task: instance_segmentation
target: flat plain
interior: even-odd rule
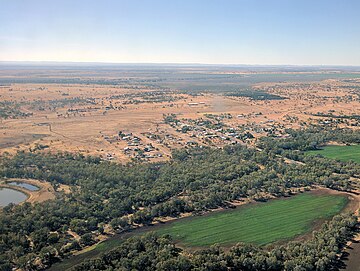
[[[149,161],[162,161],[170,159],[172,150],[195,145],[220,146],[239,143],[253,144],[257,137],[270,135],[281,136],[286,135],[285,130],[291,128],[295,129],[312,124],[322,124],[329,121],[329,115],[333,115],[332,124],[338,117],[359,115],[357,93],[359,86],[358,73],[330,74],[314,72],[304,73],[258,73],[236,70],[214,70],[202,68],[179,68],[151,71],[146,69],[137,71],[112,68],[114,69],[100,69],[93,73],[81,69],[61,70],[10,70],[4,69],[0,71],[1,124],[0,141],[0,153],[15,153],[20,150],[29,151],[64,151],[99,156],[105,159],[125,163],[133,159]],[[349,118],[343,120],[342,127],[357,127],[359,119]],[[174,122],[164,121],[168,115],[173,116]]]
[[[67,152],[84,155],[92,155],[104,160],[131,166],[143,162],[156,162],[160,165],[171,158],[173,151],[179,149],[190,149],[195,146],[219,148],[229,145],[246,145],[252,150],[263,137],[271,137],[286,141],[291,135],[291,130],[309,127],[348,128],[356,131],[360,125],[359,97],[360,84],[359,73],[297,72],[259,72],[204,68],[199,69],[179,67],[154,70],[101,69],[90,71],[80,69],[62,70],[51,69],[25,70],[0,69],[0,155],[11,156],[20,151],[41,154]],[[182,217],[157,217],[151,226],[137,222],[133,212],[122,217],[130,226],[130,232],[115,233],[121,230],[117,224],[106,223],[102,231],[91,233],[95,244],[83,244],[68,253],[75,256],[55,266],[53,270],[64,270],[86,259],[93,258],[110,251],[128,237],[150,231],[156,231],[161,234],[170,234],[181,248],[186,248],[189,252],[215,244],[226,248],[239,242],[271,247],[292,240],[304,240],[326,220],[349,208],[347,203],[350,193],[317,194],[313,191],[290,197],[284,197],[264,203],[254,202],[245,198],[243,202],[236,201],[234,206],[239,206],[234,210],[225,210],[216,205],[215,209],[207,210],[202,216]],[[329,146],[318,152],[328,157],[347,160],[356,158],[360,150],[355,146]],[[81,229],[76,229],[76,224],[62,235],[70,240],[78,242],[82,237]],[[47,193],[53,198],[60,192],[71,193],[80,187],[57,187]],[[284,158],[285,163],[300,167],[307,164]],[[175,197],[188,200],[188,192],[185,188]],[[260,190],[246,194],[257,196],[273,197]],[[304,190],[295,189],[282,196],[292,195]],[[140,206],[138,211],[146,210],[147,206]],[[264,165],[260,163],[259,171],[263,170]],[[346,144],[343,142],[333,142],[333,144]],[[311,187],[316,190],[325,188]],[[106,200],[98,205],[103,206]]]
[[[331,217],[340,212],[346,205],[348,201],[346,197],[342,195],[314,195],[309,193],[305,193],[285,199],[272,200],[266,203],[259,203],[243,206],[234,210],[209,214],[204,216],[188,218],[176,221],[157,231],[161,234],[169,234],[182,245],[192,247],[198,247],[209,246],[214,244],[227,245],[232,245],[238,242],[252,243],[259,245],[264,245],[281,240],[290,239],[312,230],[317,221]]]
[[[337,145],[334,145],[330,146],[326,146],[322,149],[321,150],[309,151],[308,154],[311,155],[315,155],[319,154],[323,156],[328,158],[335,159],[343,161],[350,161],[350,160],[355,162],[360,163],[360,145],[341,146]]]

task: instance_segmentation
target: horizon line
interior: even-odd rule
[[[162,65],[185,66],[236,66],[259,67],[353,67],[360,68],[360,65],[333,64],[257,64],[235,63],[212,63],[190,62],[129,62],[118,62],[96,61],[64,61],[42,60],[0,60],[0,64],[75,64],[106,65]]]

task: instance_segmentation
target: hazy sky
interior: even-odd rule
[[[360,0],[160,0],[0,0],[0,60],[5,61],[13,60],[24,61],[38,60],[45,61],[83,61],[106,62],[201,63],[258,64],[360,65]]]

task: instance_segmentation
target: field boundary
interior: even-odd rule
[[[175,218],[159,220],[149,226],[138,226],[138,227],[118,234],[110,235],[106,240],[102,240],[96,244],[92,245],[90,250],[87,248],[58,263],[49,268],[50,271],[64,270],[62,267],[74,266],[82,262],[87,259],[96,258],[105,252],[110,250],[117,246],[112,243],[117,243],[138,234],[143,234],[155,229],[172,223],[181,219],[188,219],[195,216],[188,214],[179,218]],[[302,193],[310,192],[313,193],[330,193],[351,196],[351,198],[346,206],[340,213],[347,212],[345,211],[357,212],[360,205],[360,194],[356,194],[358,191],[339,191],[319,186],[312,186],[310,191],[302,191]],[[302,240],[310,237],[313,231],[317,229],[320,225],[313,227],[309,233],[306,233],[286,241],[287,242],[294,240]],[[238,202],[239,201],[234,202],[237,208],[241,208],[250,204],[259,203],[254,200],[244,199],[244,201]],[[229,209],[222,208],[218,208],[207,212],[202,215],[203,216],[214,214],[214,212],[220,212],[229,211]],[[106,245],[110,247],[107,249],[103,247]],[[277,200],[282,198],[276,198],[270,200]],[[294,193],[291,197],[300,193]],[[177,246],[182,247],[178,243]],[[268,244],[269,248],[272,244]],[[187,246],[186,250],[190,250]],[[350,204],[355,201],[355,204]]]

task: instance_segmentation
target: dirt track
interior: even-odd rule
[[[164,93],[164,95],[171,96],[174,100],[158,102],[128,103],[133,101],[125,96],[136,94],[141,101],[141,93],[150,93],[150,89],[139,89],[135,91],[114,86],[95,86],[48,84],[14,84],[10,87],[0,89],[0,95],[4,100],[15,101],[21,101],[25,104],[20,110],[33,113],[30,117],[23,118],[2,120],[0,138],[0,153],[6,152],[15,153],[19,150],[28,150],[38,145],[46,146],[45,150],[56,151],[67,151],[100,156],[105,156],[109,153],[113,154],[115,160],[119,162],[127,162],[131,159],[124,153],[124,148],[128,146],[125,141],[117,141],[109,142],[105,137],[112,137],[120,131],[132,133],[147,143],[151,142],[164,156],[153,158],[157,162],[168,158],[172,148],[180,147],[179,140],[172,142],[167,146],[159,144],[155,140],[149,141],[143,134],[147,132],[156,132],[158,129],[185,142],[195,140],[185,133],[178,132],[163,121],[163,114],[176,113],[180,119],[193,119],[204,118],[205,114],[215,114],[228,113],[232,115],[232,119],[222,120],[230,127],[236,127],[242,125],[259,130],[281,125],[287,128],[299,128],[304,121],[308,122],[310,118],[315,122],[321,118],[310,115],[320,112],[326,114],[330,110],[342,112],[347,115],[359,114],[358,103],[354,101],[348,101],[345,97],[350,94],[347,89],[342,89],[339,82],[333,80],[311,85],[291,84],[259,84],[259,88],[266,88],[271,87],[271,93],[281,95],[288,99],[282,100],[253,100],[243,97],[231,97],[213,93],[196,96],[174,93]],[[61,104],[64,99],[94,99],[94,104],[73,103]],[[36,106],[40,100],[45,103],[52,101],[54,106],[47,105],[40,109]],[[107,110],[110,104],[117,109]],[[259,136],[258,132],[251,131],[255,136]],[[189,103],[196,103],[196,106],[189,106]]]

